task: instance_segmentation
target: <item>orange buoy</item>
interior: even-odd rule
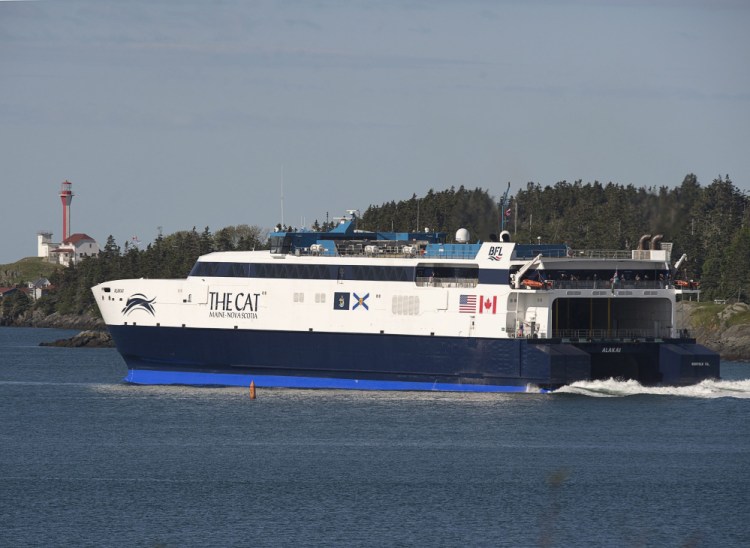
[[[253,379],[250,384],[249,391],[250,399],[256,399],[256,389],[255,384]]]

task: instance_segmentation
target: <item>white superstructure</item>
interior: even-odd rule
[[[348,332],[495,338],[581,336],[588,332],[602,334],[629,333],[633,336],[670,337],[676,334],[674,307],[676,291],[669,279],[669,268],[664,251],[642,259],[614,259],[588,252],[572,251],[562,257],[545,257],[543,251],[530,259],[516,257],[514,243],[483,243],[473,259],[415,256],[389,257],[366,246],[364,255],[341,258],[322,257],[315,248],[306,254],[270,254],[266,251],[213,253],[202,257],[186,280],[127,280],[110,282],[97,288],[97,298],[107,324],[135,322],[139,325],[185,326],[202,328]],[[151,303],[151,309],[137,305],[123,313],[132,294]],[[262,272],[244,276],[247,265]],[[560,318],[574,310],[577,318]],[[337,307],[336,298],[346,300]],[[522,278],[534,283],[530,288]],[[579,315],[590,316],[583,322]]]

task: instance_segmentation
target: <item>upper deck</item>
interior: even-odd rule
[[[344,221],[330,232],[302,231],[282,231],[272,233],[269,238],[271,255],[278,257],[291,255],[296,256],[402,259],[445,259],[507,261],[526,262],[541,256],[549,264],[550,260],[565,261],[576,261],[578,268],[586,268],[580,260],[586,260],[592,264],[597,261],[608,262],[614,261],[669,262],[671,253],[671,243],[662,243],[659,249],[620,250],[574,249],[566,244],[521,244],[511,243],[508,236],[501,241],[467,243],[447,243],[445,232],[378,232],[357,230],[355,226],[356,218]]]
[[[575,291],[579,290],[610,291],[626,296],[628,290],[696,289],[677,287],[672,277],[673,271],[670,265],[671,244],[662,244],[659,249],[619,250],[574,249],[566,244],[520,244],[508,242],[445,243],[445,233],[434,232],[414,233],[387,233],[362,231],[354,229],[354,220],[344,222],[329,232],[297,231],[271,233],[271,251],[242,251],[218,252],[202,256],[190,273],[190,277],[236,277],[294,279],[396,281],[431,287],[474,287],[481,284],[510,285],[516,289],[559,290]]]

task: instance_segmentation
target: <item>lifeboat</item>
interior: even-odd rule
[[[544,287],[544,283],[540,281],[527,279],[522,280],[520,283],[526,287],[533,289],[540,289]]]
[[[686,288],[690,287],[690,282],[683,280],[675,280],[674,285],[681,288]]]

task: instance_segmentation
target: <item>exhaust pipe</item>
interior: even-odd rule
[[[639,240],[637,250],[641,251],[650,249],[649,248],[649,240],[651,239],[651,235],[649,234],[644,234]]]

